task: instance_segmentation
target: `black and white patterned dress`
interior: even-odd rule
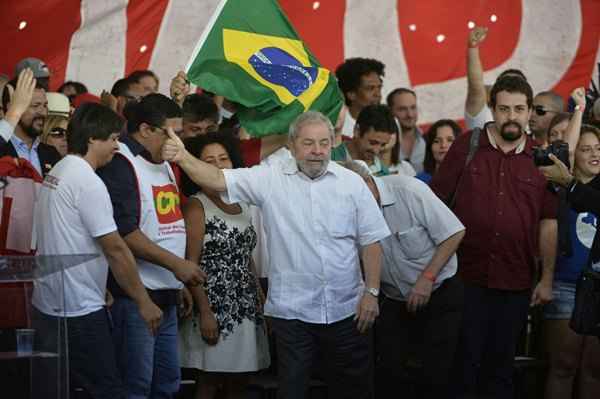
[[[254,371],[268,367],[270,362],[264,317],[257,311],[259,303],[256,280],[250,269],[250,262],[256,242],[256,233],[252,225],[248,205],[240,204],[242,213],[234,215],[225,213],[203,194],[197,194],[192,197],[201,202],[205,213],[205,232],[204,245],[200,264],[207,276],[205,287],[210,305],[218,323],[219,333],[219,342],[213,346],[208,345],[203,341],[198,329],[199,317],[196,309],[191,320],[186,320],[180,324],[179,338],[182,367],[218,372],[235,372]]]

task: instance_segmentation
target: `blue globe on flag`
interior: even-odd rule
[[[318,68],[304,66],[294,57],[282,49],[275,47],[265,47],[253,54],[248,61],[252,66],[258,75],[269,82],[283,87],[296,97],[300,96],[304,92],[314,83],[318,74]]]

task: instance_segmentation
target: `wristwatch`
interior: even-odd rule
[[[379,289],[370,287],[372,288],[366,288],[366,292],[367,292],[373,296],[377,298],[379,295]]]

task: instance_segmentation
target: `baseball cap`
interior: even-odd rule
[[[68,97],[61,93],[55,92],[47,92],[46,95],[48,103],[48,116],[55,115],[60,116],[69,117],[70,113],[70,105]]]
[[[45,62],[39,59],[31,57],[27,58],[23,59],[16,64],[14,77],[17,77],[21,71],[27,68],[31,69],[33,73],[35,78],[47,78],[51,75],[48,67]]]

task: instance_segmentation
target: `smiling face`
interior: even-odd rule
[[[597,135],[591,132],[582,133],[575,152],[575,160],[574,171],[576,176],[585,183],[586,183],[600,173],[600,141]]]
[[[41,135],[45,121],[48,115],[48,103],[44,89],[35,89],[33,95],[32,100],[29,106],[22,116],[18,123],[19,128],[30,138],[34,139]]]
[[[391,132],[377,131],[372,128],[360,136],[355,134],[356,147],[359,153],[359,159],[367,161],[370,165],[378,155],[383,151],[385,147],[390,141],[393,135]]]

